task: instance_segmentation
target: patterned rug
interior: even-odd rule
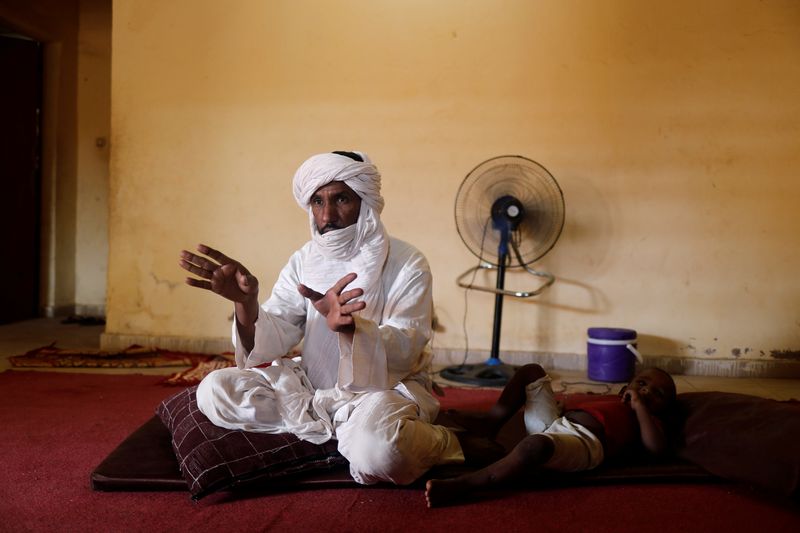
[[[212,356],[207,360],[198,362],[188,369],[177,372],[162,381],[161,385],[180,386],[187,386],[199,384],[202,379],[209,373],[214,370],[228,367],[235,366],[234,355],[231,353],[223,353],[223,354]]]
[[[133,345],[119,352],[75,350],[62,349],[53,344],[40,347],[21,355],[11,356],[9,359],[12,366],[18,368],[118,368],[123,369],[165,367],[189,367],[170,376],[163,381],[164,385],[190,385],[198,383],[209,371],[234,365],[233,354],[225,353],[216,355],[182,352]]]

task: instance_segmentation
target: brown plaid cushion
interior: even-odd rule
[[[196,386],[192,386],[164,400],[155,411],[172,435],[172,445],[193,499],[197,500],[214,492],[256,482],[263,482],[315,470],[325,470],[348,463],[337,451],[337,442],[332,440],[320,445],[301,440],[291,434],[268,434],[226,429],[216,426],[198,409],[195,396]]]

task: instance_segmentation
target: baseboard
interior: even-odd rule
[[[676,375],[685,375],[738,378],[769,378],[800,379],[800,361],[770,359],[766,360],[744,359],[704,359],[669,356],[643,355],[645,366],[656,366]],[[121,350],[133,344],[186,352],[216,354],[233,351],[230,338],[195,338],[176,336],[154,335],[137,335],[102,333],[100,340],[101,349],[111,351]],[[503,362],[513,365],[522,365],[530,363],[537,363],[548,369],[566,371],[587,371],[587,355],[574,353],[504,351],[501,356]],[[490,355],[488,350],[471,350],[465,360],[463,349],[440,348],[436,346],[433,350],[433,364],[439,367],[457,365],[465,363],[478,363],[486,361]]]
[[[74,308],[74,314],[77,315],[89,317],[105,317],[105,305],[77,304],[76,304]]]
[[[586,355],[558,353],[510,351],[503,351],[500,357],[502,362],[512,365],[522,365],[530,363],[537,363],[547,369],[570,371],[577,371],[586,370]],[[463,349],[434,348],[433,364],[437,366],[448,366],[464,364],[472,364],[484,362],[490,357],[490,352],[486,350],[470,350],[466,357]]]
[[[675,375],[684,375],[741,378],[767,378],[800,379],[800,361],[769,359],[764,360],[748,359],[705,359],[670,356],[661,356],[643,355],[644,365],[659,367]],[[507,351],[501,354],[501,359],[505,364],[520,365],[531,363],[538,363],[546,369],[566,371],[587,371],[587,354]],[[489,351],[471,350],[466,358],[463,349],[435,348],[433,363],[437,366],[445,366],[480,363],[485,361],[491,356]]]
[[[676,375],[711,376],[716,377],[739,378],[767,378],[800,379],[800,361],[771,359],[710,359],[688,358],[669,356],[648,356],[644,355],[645,365],[658,367]]]
[[[52,306],[46,306],[40,309],[42,316],[46,318],[65,317],[77,315],[88,317],[105,317],[105,305],[97,305],[75,304],[74,305]]]
[[[156,347],[168,350],[194,353],[215,354],[234,351],[230,338],[202,338],[175,336],[153,335],[137,335],[102,333],[100,337],[100,346],[102,350],[111,351],[118,351],[135,344],[148,347]]]

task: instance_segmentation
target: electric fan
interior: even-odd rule
[[[481,163],[466,176],[457,193],[455,205],[455,219],[458,232],[465,245],[479,260],[479,264],[460,275],[456,281],[461,288],[495,293],[495,303],[490,358],[483,363],[452,366],[442,370],[441,376],[449,380],[485,386],[503,386],[513,374],[515,367],[501,362],[499,355],[503,300],[505,296],[526,298],[538,295],[556,280],[552,274],[532,269],[529,265],[541,258],[554,246],[563,228],[565,207],[562,191],[553,176],[542,166],[534,161],[521,156],[499,156]],[[543,279],[538,287],[529,291],[506,290],[505,285],[505,273],[513,268]],[[477,270],[496,270],[496,284],[494,288],[478,286],[464,279],[471,275],[473,281]]]

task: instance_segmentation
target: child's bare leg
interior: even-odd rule
[[[456,503],[466,496],[478,490],[494,488],[534,473],[536,469],[548,461],[552,455],[554,448],[552,440],[542,434],[534,434],[526,437],[506,456],[482,469],[450,479],[432,479],[427,482],[425,494],[428,507],[433,507]]]
[[[451,410],[446,411],[447,417],[474,434],[490,438],[494,438],[505,423],[519,411],[526,401],[526,386],[547,375],[543,368],[537,364],[529,364],[519,368],[506,385],[497,401],[488,412],[478,412]]]
[[[450,409],[440,414],[439,422],[447,426],[453,424],[466,430],[471,434],[479,437],[483,437],[491,439],[495,437],[499,429],[498,421],[494,418],[490,416],[488,412],[482,411],[463,411],[454,409]]]
[[[491,464],[505,456],[506,452],[502,445],[483,436],[478,435],[468,432],[456,432],[456,436],[462,449],[465,459],[465,464],[470,466],[481,467]]]
[[[541,378],[545,377],[547,374],[541,366],[537,364],[528,364],[519,368],[505,386],[497,402],[489,411],[492,416],[499,419],[504,423],[510,419],[526,402],[527,396],[526,389],[527,385],[536,381]]]

